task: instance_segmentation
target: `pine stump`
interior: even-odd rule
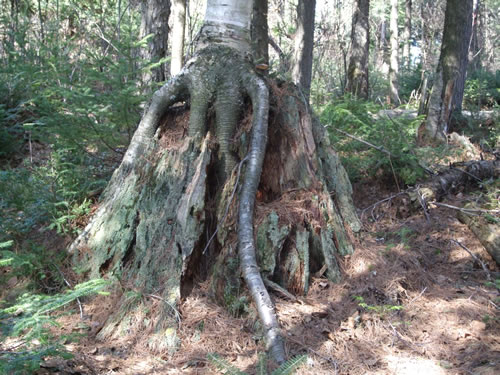
[[[238,204],[241,180],[247,168],[242,162],[248,152],[252,125],[252,113],[247,99],[243,98],[240,108],[238,125],[224,151],[236,161],[230,171],[220,151],[214,111],[208,110],[206,135],[194,137],[189,133],[190,111],[188,104],[170,108],[159,120],[158,125],[142,145],[133,162],[124,160],[101,197],[100,206],[83,232],[74,242],[70,249],[83,273],[92,278],[111,275],[119,281],[118,304],[99,333],[100,338],[134,335],[138,332],[148,335],[147,346],[156,351],[174,350],[179,343],[175,330],[178,324],[176,307],[199,281],[209,280],[214,298],[234,313],[240,313],[246,296],[238,256]],[[353,206],[351,185],[323,127],[311,115],[298,92],[288,84],[270,82],[270,103],[267,147],[257,193],[254,223],[258,263],[263,278],[275,282],[296,295],[307,294],[311,275],[320,270],[332,281],[340,281],[339,258],[354,251],[350,236],[360,231],[361,225]],[[150,309],[151,294],[162,300],[160,309]]]

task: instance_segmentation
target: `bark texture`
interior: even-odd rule
[[[464,212],[459,212],[458,217],[460,221],[467,225],[496,263],[500,266],[500,224],[488,222],[485,218],[475,215],[473,216]]]
[[[468,51],[472,27],[472,10],[473,0],[447,0],[441,54],[430,99],[427,119],[422,133],[424,140],[435,142],[445,142],[452,116],[456,112],[461,112],[467,62]]]
[[[297,7],[297,29],[294,38],[294,51],[292,71],[292,79],[302,90],[308,100],[310,93],[311,82],[312,76],[313,52],[314,36],[314,24],[316,0],[299,0]]]
[[[151,35],[148,41],[147,48],[141,49],[141,58],[148,63],[158,62],[167,57],[168,51],[168,36],[169,30],[168,25],[168,21],[170,14],[170,0],[149,0],[147,1],[141,1],[141,26],[140,30],[141,38]],[[162,63],[148,72],[144,73],[142,79],[144,84],[148,85],[153,82],[162,82],[168,79],[168,69],[166,63]]]
[[[149,347],[158,350],[170,350],[178,345],[174,307],[179,303],[182,293],[187,293],[195,275],[210,278],[214,297],[234,311],[238,288],[241,269],[248,284],[256,283],[257,296],[273,311],[271,300],[262,296],[263,286],[256,279],[256,272],[297,294],[304,294],[308,291],[310,275],[327,265],[326,277],[334,281],[341,279],[337,257],[352,253],[353,249],[348,233],[359,231],[361,227],[352,204],[350,182],[322,127],[311,119],[304,103],[298,102],[296,92],[275,88],[267,133],[268,143],[266,155],[250,155],[245,173],[257,173],[260,160],[264,158],[262,177],[257,189],[257,203],[255,215],[241,206],[252,206],[252,191],[257,186],[244,183],[240,198],[240,211],[256,218],[256,260],[245,250],[251,246],[252,228],[242,224],[242,217],[238,219],[236,205],[230,199],[237,180],[237,168],[233,168],[224,181],[225,166],[220,153],[220,139],[215,136],[218,118],[206,118],[207,131],[198,142],[196,133],[186,137],[195,121],[197,108],[192,102],[189,121],[193,124],[179,127],[183,114],[173,115],[166,112],[172,103],[196,91],[196,77],[207,77],[207,71],[196,73],[199,66],[209,66],[215,57],[224,75],[234,66],[234,56],[229,56],[222,66],[223,55],[212,52],[199,56],[196,64],[188,65],[177,78],[156,93],[124,159],[105,192],[99,210],[72,248],[82,267],[92,277],[110,274],[122,280],[123,294],[117,304],[120,308],[111,315],[99,334],[101,338],[147,331]],[[248,122],[243,120],[232,135],[234,141],[229,148],[239,163],[246,156],[252,142],[262,142],[264,128],[255,135],[256,123],[252,127],[253,135],[249,134]],[[143,295],[158,295],[166,302],[162,313],[152,313],[146,300],[131,301],[128,292],[138,290]],[[268,330],[268,340],[280,340],[272,315],[264,314],[264,328]],[[216,237],[204,252],[208,239],[218,227]],[[265,99],[257,83],[254,88],[261,100]],[[241,245],[238,259],[238,236]],[[223,220],[228,206],[228,217]]]
[[[369,14],[370,0],[356,0],[355,5],[352,23],[351,40],[351,53],[348,70],[346,90],[356,96],[366,99],[368,99],[369,88],[368,71],[369,41]]]
[[[425,183],[423,183],[419,189],[422,196],[426,201],[439,201],[444,196],[455,191],[459,187],[470,185],[474,185],[478,182],[492,178],[498,178],[500,175],[500,160],[490,161],[481,160],[458,164],[440,173]]]
[[[473,11],[473,20],[471,41],[469,53],[469,67],[471,71],[477,70],[481,68],[481,64],[483,51],[485,47],[484,34],[484,8],[483,3],[479,0],[474,0]]]
[[[252,22],[252,39],[254,62],[257,64],[269,65],[269,47],[268,49],[269,41],[268,14],[268,0],[254,0]]]

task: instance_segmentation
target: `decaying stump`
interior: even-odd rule
[[[208,110],[208,131],[199,141],[189,136],[188,109],[177,107],[166,112],[157,129],[143,145],[132,165],[121,165],[103,194],[98,211],[71,248],[82,270],[90,277],[112,275],[120,281],[122,293],[118,304],[99,333],[99,337],[132,336],[139,332],[148,335],[148,347],[157,350],[170,350],[178,345],[176,305],[189,293],[195,282],[209,279],[214,298],[236,313],[240,310],[241,295],[244,291],[239,264],[237,235],[239,186],[246,167],[239,168],[248,151],[251,127],[251,112],[243,108],[238,126],[225,152],[230,152],[236,163],[229,173],[221,161],[213,111]],[[271,88],[268,140],[261,178],[256,197],[255,230],[258,262],[262,276],[299,295],[307,293],[311,274],[326,266],[325,276],[334,281],[341,279],[337,257],[354,252],[349,235],[360,231],[361,227],[352,202],[350,182],[321,125],[313,119],[296,91],[288,86],[273,84]],[[150,309],[151,294],[161,299],[162,309]],[[217,229],[213,241],[209,241]]]

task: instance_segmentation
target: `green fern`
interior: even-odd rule
[[[0,339],[13,336],[19,339],[24,343],[16,351],[8,352],[0,352],[0,373],[11,374],[22,374],[34,372],[46,356],[54,356],[67,357],[68,353],[63,350],[60,341],[68,337],[61,337],[59,341],[49,331],[49,327],[58,325],[56,320],[58,315],[55,311],[80,298],[95,293],[105,293],[101,291],[110,283],[106,280],[96,279],[78,285],[64,293],[49,296],[26,293],[19,298],[14,305],[0,310]]]
[[[224,375],[247,375],[246,373],[242,372],[238,369],[230,364],[224,359],[222,358],[218,355],[214,353],[211,353],[207,355],[208,360],[220,371],[224,371]]]
[[[267,375],[267,370],[266,363],[267,357],[265,354],[261,353],[260,353],[258,357],[259,358],[257,366],[257,375]]]
[[[214,353],[211,353],[207,355],[208,360],[220,371],[227,375],[249,375],[246,373],[241,371],[237,368],[229,363],[218,355]],[[290,359],[284,363],[277,369],[272,372],[271,375],[290,375],[294,373],[307,359],[307,355],[300,355]],[[265,375],[269,373],[267,373],[266,364],[267,356],[263,353],[259,354],[259,360],[257,366],[257,375]]]
[[[290,359],[284,363],[277,369],[273,371],[271,375],[290,375],[294,373],[296,369],[297,369],[303,364],[307,361],[307,355],[300,355]]]

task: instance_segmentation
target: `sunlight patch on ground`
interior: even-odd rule
[[[428,359],[413,357],[386,356],[385,360],[387,361],[388,367],[391,371],[391,373],[401,375],[419,375],[423,374],[428,375],[445,375],[446,371],[433,361]]]

